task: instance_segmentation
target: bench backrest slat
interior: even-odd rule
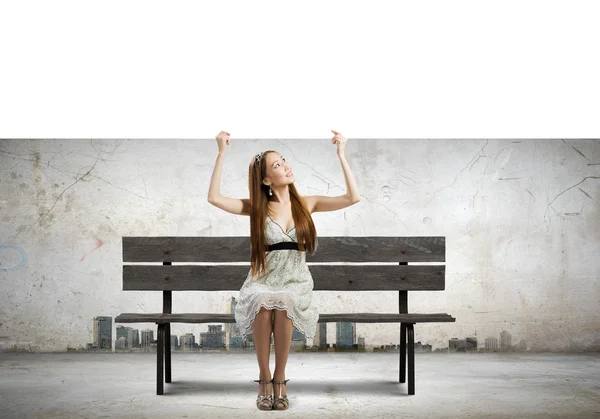
[[[309,270],[314,281],[314,290],[358,291],[373,290],[421,290],[425,291],[444,290],[445,284],[445,265],[308,265]],[[249,271],[249,265],[123,265],[123,290],[157,290],[239,291]]]
[[[445,237],[429,236],[423,237],[363,236],[327,236],[318,238],[318,247],[314,256],[306,255],[306,262],[445,262]],[[232,236],[204,237],[200,236],[186,237],[122,237],[123,262],[250,262],[250,241],[248,236]]]

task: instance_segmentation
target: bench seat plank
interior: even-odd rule
[[[419,236],[415,237],[393,236],[318,236],[318,251],[313,255],[306,255],[306,261],[312,262],[445,262],[445,236]],[[248,262],[250,255],[250,236],[171,236],[153,237],[133,236],[131,237],[122,237],[123,262],[201,262]]]
[[[455,322],[456,319],[445,313],[429,313],[425,314],[419,313],[336,313],[332,314],[320,314],[318,322],[344,322],[367,323],[392,323],[451,322]],[[141,322],[164,323],[213,323],[235,323],[235,319],[234,314],[214,313],[174,313],[170,314],[164,313],[123,313],[115,318],[115,323],[137,323]]]

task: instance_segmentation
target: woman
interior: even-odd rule
[[[217,136],[218,154],[209,190],[208,202],[230,213],[250,216],[251,269],[241,288],[235,311],[235,318],[245,339],[249,334],[253,334],[259,369],[259,393],[256,403],[259,410],[286,410],[289,406],[286,389],[285,371],[294,326],[310,340],[314,337],[319,316],[312,302],[313,279],[305,262],[306,252],[314,255],[318,242],[315,227],[311,216],[311,212],[339,210],[360,201],[359,191],[344,154],[347,139],[341,134],[333,130],[333,138],[346,180],[347,193],[338,197],[317,196],[300,196],[294,185],[295,178],[290,164],[285,157],[271,149],[253,156],[249,169],[249,199],[235,199],[220,195],[220,179],[224,153],[231,140],[229,132],[221,131]],[[272,377],[269,365],[271,334],[275,344],[275,369]]]

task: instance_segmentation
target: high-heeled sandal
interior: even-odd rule
[[[257,407],[260,410],[273,410],[273,394],[267,396],[267,384],[273,383],[273,379],[269,380],[258,380],[253,380],[253,381],[263,385],[263,391],[264,395],[259,394],[256,401]]]
[[[273,409],[276,410],[287,410],[289,406],[289,401],[287,397],[287,390],[285,396],[281,396],[282,390],[282,384],[285,385],[289,380],[289,379],[282,381],[276,381],[273,379],[274,384],[279,384],[279,396],[275,396],[274,398],[273,405]]]

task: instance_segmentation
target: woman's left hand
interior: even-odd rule
[[[336,151],[338,155],[338,156],[344,154],[347,140],[347,138],[340,133],[334,130],[330,130],[335,134],[332,139],[332,143],[337,145],[337,147]]]

